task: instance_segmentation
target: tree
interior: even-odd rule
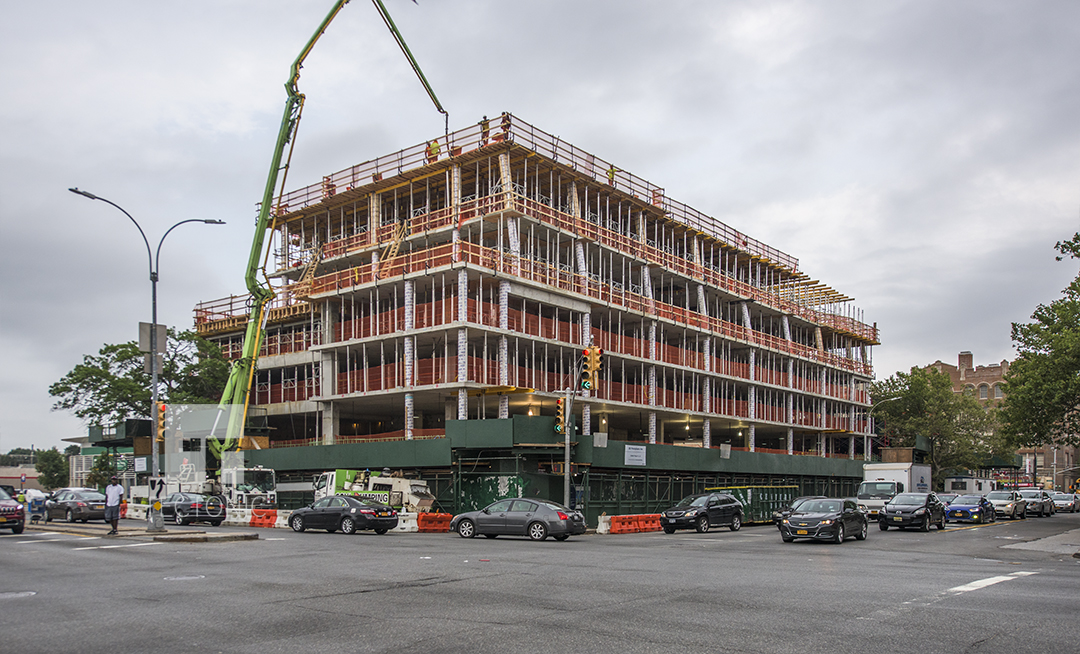
[[[950,378],[934,369],[914,367],[907,373],[898,373],[871,386],[871,397],[879,407],[874,416],[892,442],[899,446],[914,446],[916,435],[928,438],[931,444],[931,464],[936,488],[941,486],[944,477],[954,470],[976,469],[992,455],[1005,453],[1008,449],[1004,441],[997,432],[995,410],[985,408],[972,396],[953,392]]]
[[[68,485],[69,475],[69,462],[67,456],[54,448],[38,452],[38,459],[35,467],[38,474],[38,483],[47,490],[51,490]]]
[[[112,476],[117,474],[115,463],[112,456],[105,452],[95,457],[91,470],[86,479],[86,486],[94,488],[100,488],[109,485]]]
[[[68,457],[82,454],[81,453],[81,446],[73,444],[65,448],[64,453]]]
[[[134,341],[127,343],[103,346],[96,355],[88,355],[60,380],[50,386],[49,393],[57,399],[52,410],[68,410],[91,425],[112,425],[129,418],[149,418],[152,414],[151,376],[144,370],[144,357]],[[190,331],[179,333],[170,328],[168,342],[159,379],[159,395],[164,402],[183,404],[217,404],[229,373],[229,364],[222,355],[219,347]]]
[[[1012,339],[1019,356],[1011,365],[1006,376],[1005,399],[1001,412],[1004,433],[1016,446],[1037,446],[1050,443],[1080,445],[1080,274],[1063,290],[1063,296],[1048,305],[1039,305],[1032,315],[1033,323],[1012,323]],[[1056,260],[1080,258],[1080,231],[1068,241],[1056,243],[1055,248],[1060,253]]]

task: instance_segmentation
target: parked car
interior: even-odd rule
[[[1061,492],[1055,492],[1052,497],[1055,507],[1055,511],[1067,511],[1071,513],[1080,511],[1080,502],[1074,494]]]
[[[741,527],[744,515],[742,504],[734,496],[722,493],[704,493],[685,497],[675,505],[661,513],[661,524],[666,534],[673,534],[676,530],[693,528],[700,533],[704,533],[714,526],[727,526],[732,531],[738,531]]]
[[[162,519],[171,519],[178,525],[185,525],[191,522],[207,522],[216,527],[222,523],[228,515],[224,500],[218,496],[178,492],[170,495],[161,502]]]
[[[1054,514],[1054,502],[1047,491],[1039,489],[1023,489],[1019,491],[1021,496],[1027,500],[1027,515],[1037,514],[1040,517]]]
[[[824,499],[808,499],[798,504],[790,515],[781,520],[780,530],[783,542],[791,542],[799,538],[829,540],[835,543],[842,543],[846,537],[853,536],[858,540],[864,540],[867,535],[869,519],[865,511],[859,508],[854,499],[826,498]]]
[[[1025,519],[1027,516],[1027,501],[1018,491],[1010,490],[999,490],[988,493],[986,497],[991,502],[994,507],[996,517],[1007,517],[1011,519]]]
[[[479,534],[492,538],[502,535],[528,536],[531,540],[545,540],[549,535],[562,542],[571,536],[584,534],[586,529],[583,515],[556,502],[537,498],[511,498],[497,501],[482,509],[457,515],[451,520],[450,531],[456,531],[462,538],[471,538]]]
[[[948,505],[954,501],[961,494],[953,493],[938,493],[937,496],[938,498],[943,504]]]
[[[308,529],[323,529],[331,533],[340,530],[346,534],[352,534],[360,530],[372,530],[381,535],[396,527],[399,521],[397,511],[388,505],[363,498],[346,495],[335,495],[318,499],[311,505],[293,511],[288,522],[295,532],[302,532]]]
[[[976,494],[959,496],[947,505],[946,521],[985,523],[996,521],[996,511],[993,504],[984,496]]]
[[[827,499],[826,496],[822,496],[803,496],[795,498],[785,507],[773,512],[772,517],[774,524],[779,529],[781,525],[781,521],[786,517],[801,503],[806,500],[813,499]]]
[[[879,528],[884,531],[891,527],[903,528],[910,527],[918,527],[924,532],[929,531],[931,523],[936,525],[939,530],[945,529],[945,505],[939,501],[934,493],[900,493],[884,506],[879,516]]]
[[[95,490],[82,489],[78,490],[61,490],[46,502],[46,522],[56,519],[64,519],[69,523],[79,520],[85,523],[91,520],[104,520],[105,506],[105,495]]]
[[[25,511],[23,506],[4,490],[0,489],[0,529],[6,529],[10,528],[14,534],[20,534],[24,531],[25,525]]]
[[[6,493],[10,498],[14,499],[16,495],[16,491],[14,486],[5,484],[0,484],[0,490]]]

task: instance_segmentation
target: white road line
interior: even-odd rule
[[[88,537],[76,536],[74,537],[44,539],[19,541],[15,544],[28,544],[48,542],[86,541],[89,540],[99,539],[102,537]]]
[[[115,545],[98,546],[74,548],[74,551],[102,549],[110,549],[119,548],[134,547],[161,544],[157,542],[143,542],[137,543]]]
[[[948,589],[946,592],[957,594],[967,592],[984,588],[998,583],[1036,574],[1036,572],[1030,572],[1023,571],[1003,576],[997,576],[975,581],[967,584]]]

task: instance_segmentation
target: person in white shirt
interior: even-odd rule
[[[110,483],[105,490],[106,499],[105,514],[105,520],[111,523],[113,529],[106,535],[118,535],[118,523],[120,516],[120,505],[123,497],[124,491],[123,487],[118,482],[118,478],[113,476]]]

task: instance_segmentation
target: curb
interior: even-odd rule
[[[193,532],[195,533],[161,535],[153,537],[153,540],[159,542],[186,542],[190,543],[203,542],[221,542],[240,541],[259,540],[259,535],[256,533],[240,534],[210,534],[203,532]]]

